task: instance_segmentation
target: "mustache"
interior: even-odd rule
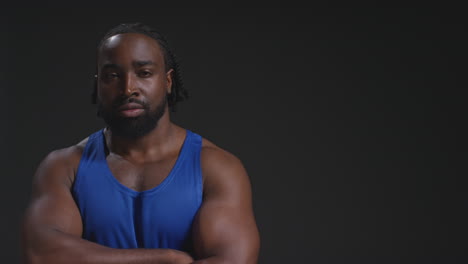
[[[140,104],[144,109],[148,109],[149,108],[149,104],[146,101],[134,98],[135,97],[122,97],[114,100],[113,104],[112,102],[112,107],[114,108],[118,108],[123,105],[129,103],[133,103]]]

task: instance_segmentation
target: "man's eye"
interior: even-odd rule
[[[106,76],[108,79],[117,78],[120,76],[116,73],[114,72],[111,73],[107,73]]]
[[[148,71],[141,71],[137,74],[141,77],[148,77],[152,75],[152,72]]]

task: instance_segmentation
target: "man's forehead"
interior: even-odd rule
[[[111,47],[115,45],[117,45],[123,41],[127,41],[131,40],[136,41],[134,40],[146,41],[155,45],[159,46],[156,40],[144,34],[140,33],[135,33],[131,32],[133,33],[122,33],[114,35],[108,38],[104,41],[103,46]]]
[[[112,36],[105,40],[99,51],[99,58],[106,57],[109,55],[114,55],[117,53],[121,53],[132,54],[139,57],[151,56],[162,57],[162,50],[156,40],[143,34],[137,33],[125,33]]]

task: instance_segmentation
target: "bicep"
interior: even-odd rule
[[[200,210],[194,224],[194,245],[197,260],[210,257],[215,257],[231,261],[234,263],[256,263],[258,252],[258,234],[255,222],[250,212],[244,212],[236,206],[226,206],[221,203],[213,203],[207,202]]]
[[[33,198],[26,212],[24,219],[25,223],[28,227],[36,229],[39,228],[46,228],[60,231],[74,235],[81,236],[82,230],[81,216],[71,195],[64,187],[61,186],[52,191],[41,193]]]
[[[258,255],[259,245],[259,236],[252,208],[251,193],[251,186],[247,175],[243,167],[237,159],[228,156],[226,160],[216,161],[217,165],[205,167],[204,172],[206,176],[204,187],[204,200],[195,220],[193,229],[194,233],[194,245],[197,258],[207,258],[212,257],[221,259],[229,263],[256,263]]]

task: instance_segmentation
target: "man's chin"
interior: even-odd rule
[[[152,122],[148,122],[149,120],[142,120],[137,117],[130,117],[123,119],[119,119],[119,122],[111,123],[107,123],[110,129],[114,135],[125,138],[132,139],[136,139],[142,137],[146,135],[156,128],[157,124],[157,120],[151,120]]]
[[[130,139],[136,139],[145,136],[156,128],[159,120],[165,113],[167,103],[165,99],[154,111],[150,111],[149,108],[141,109],[132,109],[121,111],[114,110],[108,112],[100,105],[98,106],[100,110],[100,115],[108,126],[114,135]]]

